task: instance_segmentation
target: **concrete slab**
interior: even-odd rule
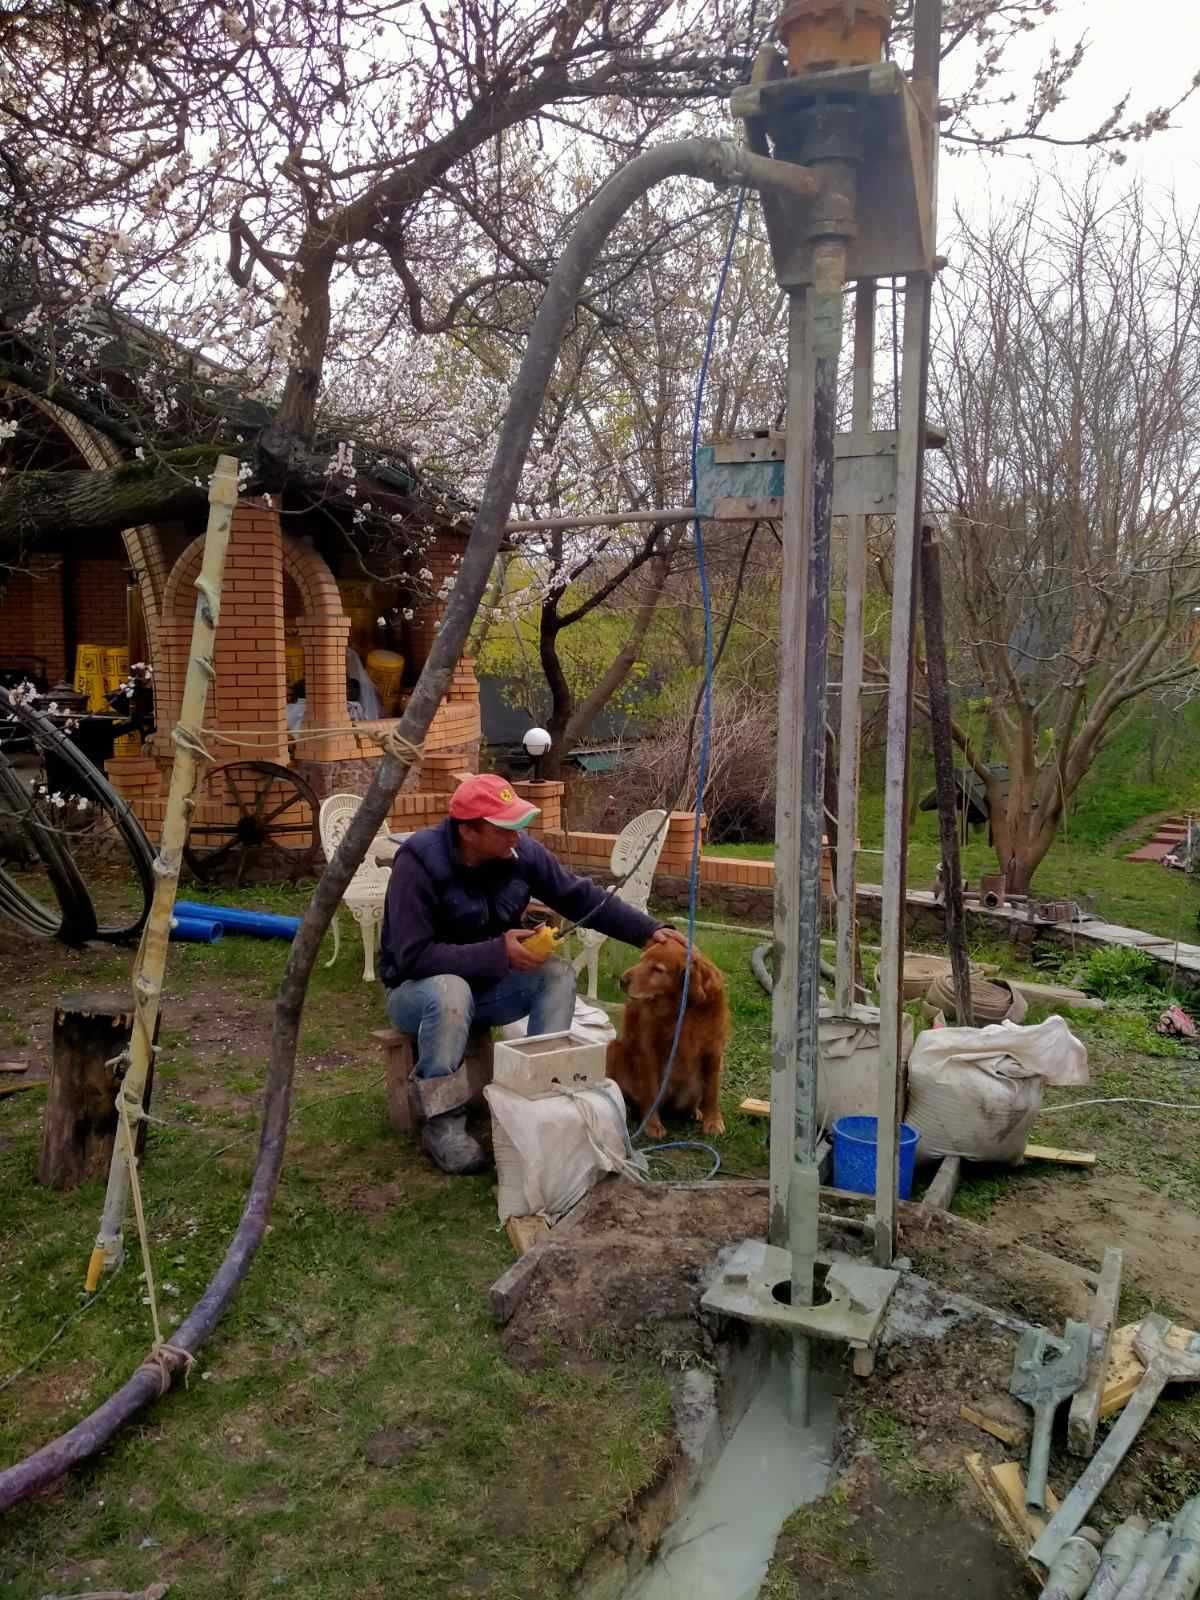
[[[821,1251],[816,1262],[827,1269],[824,1287],[830,1297],[826,1303],[809,1307],[794,1307],[775,1297],[776,1287],[790,1283],[791,1257],[787,1250],[750,1238],[739,1244],[700,1303],[703,1309],[749,1322],[846,1344],[855,1349],[867,1349],[874,1343],[900,1274]]]

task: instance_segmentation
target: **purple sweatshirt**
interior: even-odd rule
[[[510,972],[503,934],[519,926],[532,897],[574,922],[588,916],[588,927],[635,947],[643,946],[662,924],[600,889],[593,881],[569,873],[546,848],[523,832],[515,835],[512,857],[470,868],[460,858],[450,822],[414,834],[395,855],[385,906],[380,971],[385,987],[438,975],[456,975],[481,988],[503,979]]]

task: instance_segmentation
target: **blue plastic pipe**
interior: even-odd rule
[[[300,928],[300,918],[178,900],[175,908],[177,916],[219,920],[227,932],[252,937],[293,939]]]
[[[211,919],[178,914],[172,920],[170,938],[175,941],[196,942],[210,944],[222,939],[225,930],[222,922]]]

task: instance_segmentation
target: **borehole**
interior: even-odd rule
[[[811,1425],[797,1430],[790,1422],[787,1362],[776,1360],[683,1513],[665,1533],[653,1561],[623,1593],[626,1600],[757,1600],[783,1522],[799,1507],[820,1498],[828,1490],[836,1417],[832,1377],[815,1369],[811,1379]]]
[[[813,1279],[813,1293],[812,1306],[819,1306],[829,1303],[832,1297],[825,1284],[829,1267],[819,1263],[814,1266]],[[772,1292],[773,1300],[784,1305],[791,1306],[791,1280],[782,1280],[774,1285]]]

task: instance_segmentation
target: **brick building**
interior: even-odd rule
[[[366,582],[349,539],[330,520],[288,510],[285,519],[261,500],[242,502],[234,512],[206,724],[215,761],[253,760],[277,763],[305,778],[320,799],[333,792],[364,792],[381,751],[376,737],[393,721],[424,662],[439,623],[440,603],[414,590],[399,559],[394,582]],[[65,533],[57,548],[42,552],[26,571],[9,573],[0,590],[0,667],[19,668],[49,686],[72,679],[81,645],[122,648],[154,668],[157,733],[140,748],[125,740],[105,767],[111,781],[129,800],[153,838],[162,824],[172,753],[169,735],[179,713],[191,633],[204,518],[193,526],[136,527],[112,537]],[[451,772],[477,768],[480,737],[479,694],[472,661],[462,660],[425,743],[430,756],[417,790],[397,797],[394,825],[410,829],[441,817]],[[102,469],[123,459],[112,442],[60,408],[9,385],[5,397],[39,413],[53,427],[58,465]],[[402,681],[380,679],[387,696],[382,719],[352,721],[347,689],[347,649],[351,643],[364,660],[379,645],[404,658]],[[466,534],[448,521],[429,524],[428,540],[412,563],[434,572],[434,587],[455,570]],[[229,802],[210,778],[194,820],[218,820],[229,812]],[[302,679],[305,705],[299,726],[288,730],[288,701]],[[379,615],[397,618],[386,633],[375,624]]]

